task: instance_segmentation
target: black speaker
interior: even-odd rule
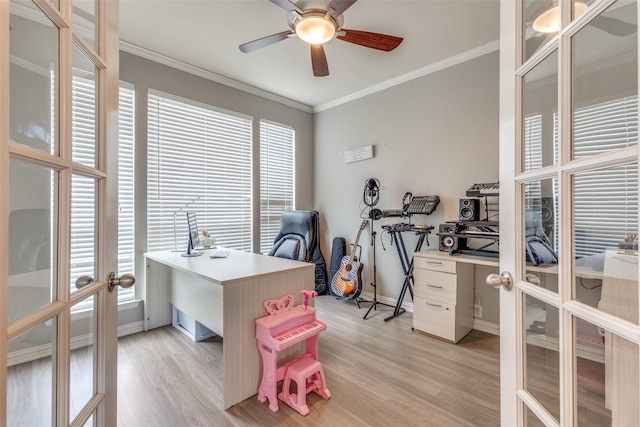
[[[543,225],[553,225],[554,223],[555,209],[554,198],[550,197],[541,197],[541,218]]]
[[[459,206],[460,208],[459,213],[459,217],[460,221],[478,221],[480,218],[479,199],[459,199]]]
[[[463,238],[456,236],[445,235],[441,235],[439,238],[439,251],[446,251],[452,253],[462,249],[466,249],[467,242],[467,238]]]

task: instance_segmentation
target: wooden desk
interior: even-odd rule
[[[230,250],[230,257],[211,259],[208,252],[198,257],[182,257],[180,253],[170,251],[146,253],[145,329],[171,324],[172,305],[193,318],[223,338],[223,407],[226,409],[257,393],[260,380],[261,361],[255,335],[256,328],[255,319],[265,316],[263,300],[277,298],[289,293],[295,294],[302,289],[314,290],[314,264],[238,251]],[[300,352],[300,348],[294,348],[291,353]],[[301,303],[302,299],[299,295],[295,303]]]

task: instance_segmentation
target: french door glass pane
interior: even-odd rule
[[[522,170],[529,171],[552,165],[557,161],[556,150],[556,135],[555,116],[558,110],[558,53],[556,49],[541,62],[528,72],[524,77],[523,99],[524,115],[522,126],[523,137],[522,162]]]
[[[74,45],[73,54],[73,66],[72,89],[73,94],[72,111],[72,155],[73,161],[92,167],[96,166],[97,130],[95,125],[97,121],[97,70],[93,63],[81,52]]]
[[[73,0],[73,25],[76,32],[80,34],[85,41],[95,50],[97,45],[97,34],[96,15],[97,5],[96,0]]]
[[[58,115],[58,61],[58,28],[29,0],[12,0],[10,20],[10,102],[9,121],[10,139],[14,142],[28,146],[54,155],[58,153],[57,130],[56,122]]]
[[[53,392],[55,381],[56,330],[57,326],[56,318],[53,318],[37,326],[16,337],[8,342],[7,383],[7,426],[48,426],[53,425]]]
[[[524,184],[525,228],[524,233],[525,249],[524,254],[527,265],[527,279],[531,273],[535,276],[542,267],[548,267],[558,263],[557,244],[558,239],[557,212],[557,196],[558,191],[556,178],[534,181]],[[528,280],[533,284],[542,285],[535,280]],[[557,291],[557,286],[550,286],[551,290]]]
[[[577,409],[576,418],[579,426],[611,426],[611,412],[605,402],[607,396],[605,379],[607,369],[605,361],[605,331],[593,324],[579,318],[575,318],[574,336],[575,354],[576,395]]]
[[[541,0],[525,0],[523,9],[525,29],[524,30],[525,40],[524,61],[528,59],[545,44],[554,38],[561,26],[559,3],[558,1]],[[596,0],[578,0],[573,2],[573,9],[572,14],[574,20],[585,12],[588,6]]]
[[[57,242],[57,209],[56,205],[58,184],[57,173],[47,168],[11,161],[10,169],[9,246],[9,288],[8,321],[11,322],[40,308],[55,300],[57,296],[55,283],[56,271],[55,265]]]
[[[97,390],[95,381],[97,373],[96,357],[97,357],[95,338],[97,334],[96,296],[93,295],[81,303],[83,307],[88,307],[81,311],[72,309],[75,313],[71,340],[70,379],[70,420],[74,419],[92,398]]]
[[[574,145],[572,157],[579,158],[633,145],[637,145],[637,96],[638,92],[637,55],[637,13],[635,0],[621,0],[613,5],[573,37],[573,119]]]
[[[576,375],[577,407],[577,417],[578,425],[601,426],[640,426],[639,386],[640,370],[640,358],[638,345],[582,319],[575,318]]]
[[[601,310],[618,316],[626,320],[638,323],[638,257],[637,253],[638,213],[638,176],[637,163],[613,166],[599,170],[580,172],[573,176],[573,188],[574,272],[576,285],[573,294],[575,299],[585,302],[591,301],[591,305],[599,305]]]
[[[560,411],[559,366],[558,337],[558,309],[530,295],[526,295],[523,312],[525,345],[525,388],[555,419],[559,421]]]
[[[525,405],[525,426],[528,427],[545,427],[544,423],[527,407]]]
[[[78,278],[82,276],[86,276],[96,279],[96,249],[95,245],[96,223],[95,209],[96,203],[96,184],[94,180],[90,178],[74,175],[72,179],[71,231],[71,292],[76,290],[75,284]]]

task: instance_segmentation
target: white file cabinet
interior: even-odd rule
[[[447,258],[449,254],[433,251],[414,253],[414,301],[413,324],[415,330],[452,342],[456,343],[473,329],[473,308],[474,268],[472,264],[460,262]]]

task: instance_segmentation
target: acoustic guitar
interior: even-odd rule
[[[356,298],[361,293],[362,287],[362,280],[361,273],[364,266],[359,262],[354,260],[355,247],[357,249],[360,236],[369,221],[364,219],[360,227],[356,237],[351,256],[345,256],[342,258],[340,268],[333,276],[331,282],[333,293],[340,297],[348,297],[351,299]]]

